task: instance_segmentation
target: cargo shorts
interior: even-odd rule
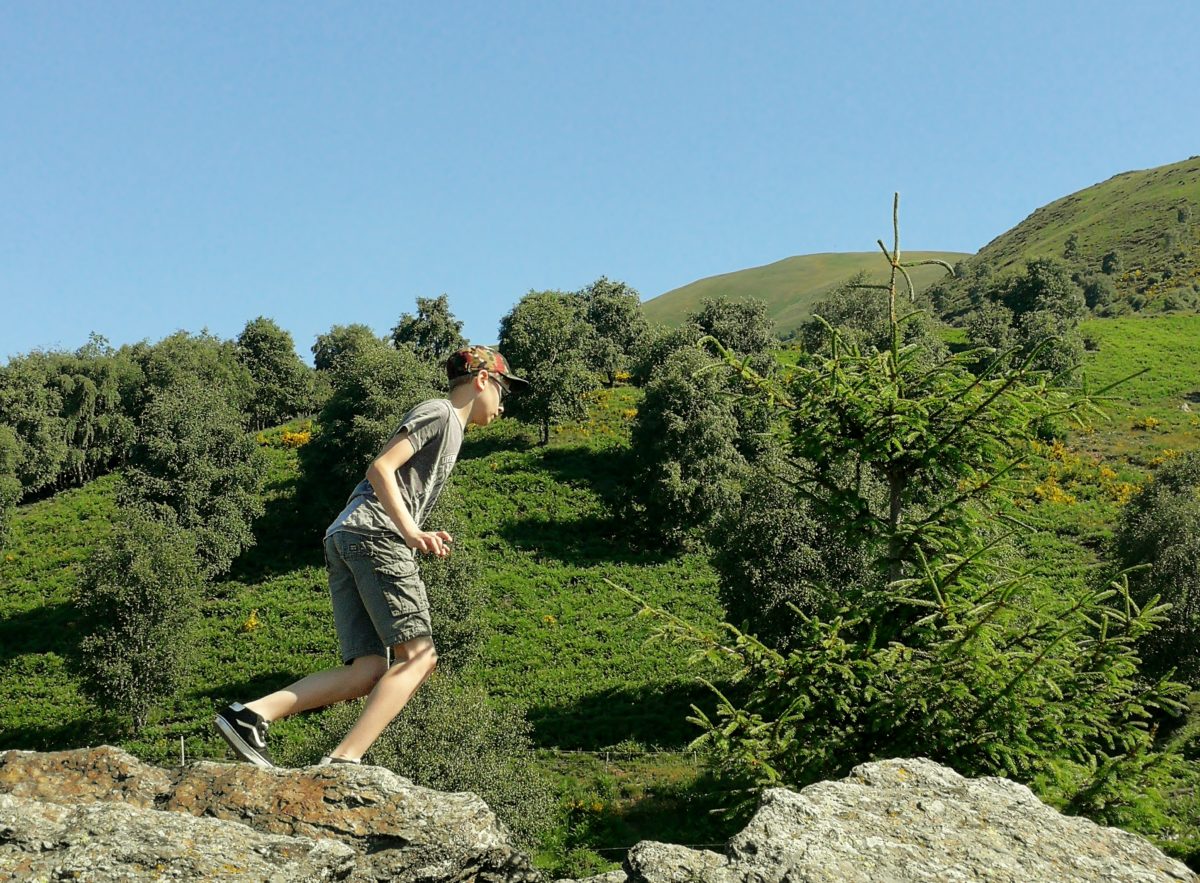
[[[398,538],[366,536],[339,529],[325,538],[324,547],[334,619],[341,657],[346,664],[365,655],[386,656],[386,649],[422,636],[432,637],[430,613],[427,596],[414,553]]]

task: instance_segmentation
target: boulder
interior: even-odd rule
[[[51,868],[91,868],[87,880],[176,879],[290,879],[400,880],[427,883],[439,881],[539,881],[526,856],[512,847],[508,831],[479,797],[469,793],[445,793],[417,786],[381,767],[344,765],[299,769],[263,769],[252,765],[201,762],[170,772],[143,763],[119,748],[105,747],[46,753],[8,751],[0,754],[0,792],[7,800],[0,812],[0,870],[20,877]],[[127,825],[131,836],[121,840],[122,825]]]
[[[630,851],[624,866],[628,883],[681,883],[694,880],[717,883],[847,883],[854,881],[963,881],[995,881],[999,883],[1142,883],[1197,880],[1185,865],[1166,856],[1146,840],[1119,829],[1098,826],[1087,819],[1064,816],[1041,802],[1027,787],[1002,778],[968,779],[927,759],[882,761],[860,765],[844,780],[813,784],[798,793],[783,789],[768,789],[747,828],[730,840],[724,853],[697,851],[674,845],[643,842]]]

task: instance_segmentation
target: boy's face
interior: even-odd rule
[[[505,392],[500,380],[484,369],[476,375],[474,382],[477,390],[470,417],[470,422],[479,425],[487,425],[503,413],[503,399]]]

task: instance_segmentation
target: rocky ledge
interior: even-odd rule
[[[445,793],[422,788],[382,768],[343,766],[270,771],[247,765],[199,762],[175,771],[144,764],[122,750],[106,747],[49,753],[0,752],[0,879],[124,881],[131,880],[410,881],[414,883],[541,880],[527,858],[512,846],[508,832],[480,798],[470,793]],[[769,789],[753,819],[720,853],[644,841],[631,851],[622,870],[588,879],[593,883],[801,883],[805,881],[1048,881],[1196,881],[1190,871],[1137,836],[1060,814],[1040,802],[1026,787],[999,778],[966,779],[928,760],[892,760],[860,765],[845,780],[816,784],[798,792]]]

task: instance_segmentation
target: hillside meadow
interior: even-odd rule
[[[628,587],[651,603],[704,627],[721,621],[716,572],[703,552],[666,556],[621,520],[618,504],[629,472],[629,427],[640,400],[641,390],[620,386],[594,394],[588,418],[557,428],[548,446],[537,446],[535,431],[508,419],[468,434],[453,480],[471,508],[468,530],[456,537],[456,553],[477,559],[487,591],[485,642],[464,676],[498,703],[525,708],[541,764],[555,781],[559,824],[537,859],[544,867],[573,872],[603,869],[641,838],[714,845],[729,834],[725,822],[704,811],[720,804],[698,758],[686,750],[694,731],[686,718],[693,703],[708,708],[708,695],[685,648],[649,640],[655,628],[614,585]],[[309,424],[298,420],[257,435],[269,461],[264,513],[255,525],[256,542],[206,597],[199,640],[204,649],[186,687],[160,706],[146,729],[131,739],[80,694],[76,672],[80,626],[71,599],[81,565],[106,542],[118,476],[111,475],[20,508],[0,562],[0,692],[0,748],[55,749],[107,742],[120,744],[146,760],[167,765],[184,758],[229,758],[209,722],[220,704],[261,695],[311,671],[337,664],[319,537],[305,526],[296,453]],[[1114,390],[1107,417],[1040,450],[1013,508],[1048,531],[1030,537],[1026,549],[1033,567],[1075,583],[1103,564],[1106,543],[1121,507],[1162,462],[1196,445],[1200,399],[1200,316],[1088,320],[1081,329],[1091,343],[1086,365],[1090,383],[1099,387],[1145,368],[1150,370]],[[328,718],[319,713],[287,719],[272,727],[272,738],[286,753],[314,738]]]

